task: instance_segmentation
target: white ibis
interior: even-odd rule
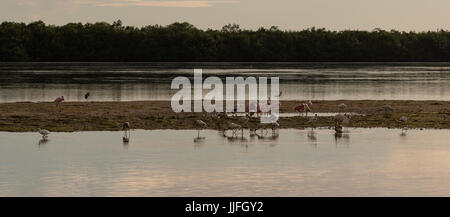
[[[334,117],[335,122],[335,129],[337,133],[342,133],[343,129],[343,125],[345,124],[346,125],[350,122],[351,116],[351,114],[339,114]]]
[[[399,122],[400,121],[402,125],[404,125],[403,129],[402,130],[402,131],[406,131],[407,129],[407,127],[405,126],[407,122],[408,118],[405,116],[403,116],[399,118]]]
[[[194,123],[197,127],[198,131],[198,138],[200,138],[200,134],[199,133],[202,128],[206,128],[208,126],[204,121],[200,120],[195,120]]]
[[[314,123],[317,122],[318,118],[318,116],[316,113],[315,116],[310,118],[308,121],[308,123],[311,127],[313,130],[314,126]]]
[[[243,135],[243,128],[245,125],[246,127],[249,120],[250,120],[250,116],[247,114],[243,117],[241,117],[238,119],[239,123],[242,127],[241,126],[242,133]]]
[[[280,125],[278,121],[279,118],[278,115],[274,114],[271,114],[267,123],[260,123],[258,127],[259,128],[261,129],[261,134],[262,136],[263,131],[270,127],[272,130],[272,134],[275,135],[276,129],[280,127]]]
[[[131,129],[130,124],[129,122],[124,122],[122,125],[122,130],[130,130]]]
[[[40,133],[41,134],[43,138],[47,138],[50,133],[50,131],[44,129],[38,128],[38,133]]]
[[[128,143],[130,139],[131,135],[130,128],[131,130],[131,126],[129,122],[124,122],[122,125],[122,130],[124,130],[124,134],[123,141],[124,143]]]

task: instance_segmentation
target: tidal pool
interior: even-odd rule
[[[38,133],[18,133],[0,132],[0,196],[450,196],[450,130],[408,130],[405,134],[399,129],[371,128],[373,129],[349,128],[346,133],[336,136],[332,130],[325,129],[307,130],[290,129],[280,130],[278,136],[272,136],[270,132],[263,138],[249,135],[248,131],[234,138],[222,136],[218,131],[204,130],[199,133],[205,139],[195,140],[197,130],[136,130],[131,132],[131,141],[127,144],[122,143],[123,132],[94,132],[52,133],[47,141],[43,141]]]

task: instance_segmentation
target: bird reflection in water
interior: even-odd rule
[[[197,137],[196,138],[195,137],[193,141],[195,142],[193,143],[204,143],[205,139],[205,137]]]
[[[202,147],[204,145],[205,141],[204,137],[196,137],[198,138],[194,138],[194,149],[198,149]]]
[[[307,138],[309,142],[310,140],[311,144],[312,145],[314,145],[312,146],[317,147],[317,138],[316,133],[312,128],[311,130],[307,132]]]
[[[268,131],[261,130],[259,134],[256,130],[255,132],[255,136],[256,135],[258,139],[263,140],[270,141],[274,141],[278,140],[279,136],[279,135],[278,131],[271,131],[273,132],[269,135]]]
[[[407,130],[403,129],[402,130],[400,134],[401,137],[406,137],[407,135]]]
[[[46,144],[50,141],[47,137],[44,137],[38,141],[38,147],[40,147]]]
[[[336,132],[334,135],[336,148],[338,147],[341,142],[345,147],[347,147],[348,149],[350,142],[350,135],[347,130],[343,132]]]

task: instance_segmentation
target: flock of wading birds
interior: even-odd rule
[[[264,137],[268,133],[268,129],[271,129],[272,133],[272,137],[279,135],[277,130],[280,126],[277,114],[263,113],[259,105],[254,106],[258,108],[251,110],[256,110],[256,113],[251,112],[247,104],[245,110],[245,115],[237,119],[236,123],[228,120],[228,113],[210,113],[211,117],[219,123],[225,123],[226,126],[221,128],[222,134],[223,136],[227,136],[227,131],[231,131],[231,137],[237,137],[240,131],[242,136],[245,127],[248,128],[247,124],[254,115],[258,117],[262,115],[266,115],[270,118],[270,123],[261,123],[255,128],[249,128],[250,134],[252,136]],[[336,135],[342,135],[344,126],[348,124],[352,117],[350,113],[343,113],[339,112],[334,118],[334,128]],[[313,101],[309,100],[294,107],[293,110],[300,115],[305,115],[307,118],[308,112],[312,112],[311,108]],[[203,120],[199,119],[194,121],[194,123],[197,128],[197,138],[194,139],[195,142],[203,140],[205,138],[200,136],[200,130],[207,128],[209,126]],[[124,143],[129,143],[131,136],[131,126],[129,122],[125,122],[121,124],[124,132],[122,139]],[[311,130],[315,129],[314,124],[318,119],[318,115],[316,114],[309,118],[307,123],[311,126]],[[51,131],[44,129],[38,128],[38,131],[42,136],[45,143]],[[407,120],[407,116],[403,116],[398,120],[403,124],[402,133],[404,133],[407,129],[406,124]],[[60,108],[60,103],[64,101],[64,95],[55,99],[56,106]],[[338,107],[340,111],[344,111],[348,106],[342,102]],[[387,105],[382,108],[386,111],[393,111],[392,107]],[[238,106],[236,104],[233,115],[237,117]],[[90,96],[89,91],[84,97],[87,100]],[[270,99],[268,104],[270,107]],[[257,133],[259,129],[261,133]],[[281,91],[279,97],[282,94]]]

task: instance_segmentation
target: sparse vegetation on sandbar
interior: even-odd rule
[[[194,121],[200,119],[206,122],[211,129],[220,129],[224,124],[210,115],[203,113],[174,113],[171,108],[170,101],[142,101],[138,102],[63,102],[60,109],[53,103],[48,102],[32,103],[28,102],[18,103],[0,103],[0,131],[23,132],[36,131],[38,127],[47,129],[56,132],[88,131],[109,131],[122,130],[122,122],[131,122],[133,129],[196,129]],[[281,117],[279,121],[281,128],[302,128],[309,127],[308,120],[315,112],[340,112],[339,104],[343,103],[347,105],[346,110],[341,112],[364,114],[365,115],[353,115],[348,127],[384,127],[395,128],[400,127],[399,117],[404,116],[408,117],[407,127],[415,128],[450,129],[450,102],[444,101],[395,101],[361,100],[352,101],[343,100],[341,101],[313,101],[312,112],[308,118],[300,116],[288,117]],[[294,106],[303,102],[297,101],[281,101],[280,113],[292,113]],[[333,127],[333,117],[319,117],[314,124],[317,127]],[[260,120],[253,117],[249,122],[247,127],[255,127]],[[238,117],[229,117],[230,122]]]

